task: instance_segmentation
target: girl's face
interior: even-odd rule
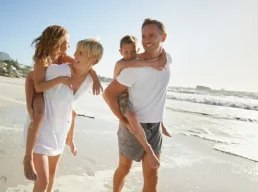
[[[67,54],[67,51],[70,46],[69,39],[69,34],[66,34],[64,38],[64,40],[60,46],[59,50],[60,48],[59,52],[60,50],[60,55],[64,55]]]

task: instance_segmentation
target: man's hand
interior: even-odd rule
[[[162,52],[159,58],[158,59],[159,67],[163,69],[166,69],[167,59],[167,55],[164,49],[162,49]]]

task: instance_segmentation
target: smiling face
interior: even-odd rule
[[[88,55],[86,51],[83,47],[84,46],[78,45],[76,50],[74,54],[74,57],[77,62],[73,64],[73,67],[82,69],[86,69],[92,66],[94,62],[94,59],[89,59]]]
[[[142,43],[143,47],[145,50],[145,52],[152,53],[158,51],[160,51],[162,48],[162,43],[165,41],[166,37],[166,33],[163,33],[161,32],[156,24],[147,24],[149,25],[145,25],[142,29]]]
[[[77,43],[77,48],[75,53],[74,54],[75,60],[78,62],[73,64],[74,68],[78,68],[82,70],[88,69],[99,62],[101,59],[103,55],[103,51],[104,51],[103,47],[99,41],[95,39],[89,38],[91,39],[86,39],[82,40]]]

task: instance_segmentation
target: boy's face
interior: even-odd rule
[[[129,60],[138,58],[137,57],[137,55],[139,51],[139,48],[136,47],[138,46],[134,43],[127,43],[123,44],[121,49],[119,50],[121,54],[122,55],[124,60]]]

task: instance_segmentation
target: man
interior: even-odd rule
[[[125,91],[128,89],[130,102],[133,104],[133,108],[146,134],[147,139],[157,157],[160,158],[162,143],[162,136],[160,126],[165,108],[165,103],[167,94],[167,90],[170,78],[170,72],[172,60],[169,54],[167,54],[167,62],[166,69],[162,71],[159,71],[149,67],[135,68],[125,68],[120,74],[106,89],[103,94],[105,100],[113,112],[120,119],[120,124],[118,133],[119,153],[120,151],[119,161],[119,165],[114,175],[113,186],[113,191],[117,192],[121,191],[125,181],[125,178],[129,172],[132,165],[133,160],[138,161],[142,160],[142,164],[144,180],[143,192],[157,192],[158,176],[158,169],[151,167],[142,147],[134,136],[129,130],[130,127],[127,119],[121,113],[116,99],[116,95]],[[147,18],[142,25],[142,44],[145,51],[138,57],[143,60],[153,60],[159,58],[162,52],[162,45],[167,36],[163,22]]]

